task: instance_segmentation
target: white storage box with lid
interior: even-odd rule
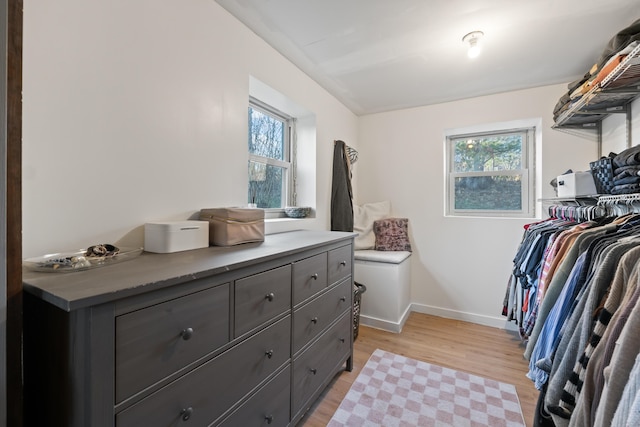
[[[558,197],[572,197],[593,195],[597,194],[594,180],[591,172],[578,172],[557,176],[557,183]]]
[[[354,280],[366,286],[366,290],[362,295],[360,317],[360,324],[398,333],[401,331],[410,313],[410,288],[411,252],[401,251],[355,250],[354,255]]]
[[[144,250],[149,252],[164,253],[169,253],[208,247],[209,245],[209,223],[206,221],[189,220],[185,221],[150,222],[145,224],[144,239]]]

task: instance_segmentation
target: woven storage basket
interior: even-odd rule
[[[612,159],[608,157],[603,158],[590,163],[590,167],[596,188],[598,194],[610,194],[613,187],[614,187],[613,178],[613,163]]]
[[[361,297],[362,293],[366,292],[366,286],[358,282],[354,282],[354,289],[353,312],[353,337],[354,341],[357,338],[359,330],[359,326],[361,306]]]
[[[259,242],[263,242],[265,238],[264,209],[242,208],[231,208],[219,208],[201,209],[199,218],[200,220],[209,221],[209,239],[211,244],[218,246],[230,246],[244,243]]]

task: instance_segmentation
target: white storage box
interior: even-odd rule
[[[411,252],[401,251],[355,250],[354,255],[354,280],[366,286],[366,291],[362,295],[360,314],[360,324],[398,333],[401,331],[410,313],[410,288]]]
[[[179,221],[153,222],[145,224],[144,241],[144,250],[149,252],[164,253],[169,253],[208,247],[209,245],[209,223],[205,221],[187,220],[189,221]]]
[[[557,183],[558,197],[571,197],[593,195],[597,194],[594,180],[591,172],[578,172],[562,175],[557,177]]]

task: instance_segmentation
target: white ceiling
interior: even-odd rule
[[[582,76],[595,63],[610,39],[619,31],[640,18],[640,0],[215,0],[222,6],[336,97],[357,115],[407,108],[544,85],[570,82]],[[472,60],[467,57],[462,37],[475,29],[485,32],[482,55]]]

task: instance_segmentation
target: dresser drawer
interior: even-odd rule
[[[292,415],[295,416],[308,402],[323,384],[331,378],[332,372],[342,360],[346,359],[351,349],[350,336],[352,321],[350,315],[345,315],[316,342],[293,361]]]
[[[290,415],[290,388],[291,368],[288,366],[239,408],[228,418],[220,425],[227,427],[259,427],[267,425],[275,427],[289,425]]]
[[[346,280],[337,286],[331,289],[326,293],[296,310],[294,314],[293,329],[293,343],[294,354],[297,352],[335,320],[351,306],[351,301],[352,287],[351,280]]]
[[[115,321],[116,329],[115,350],[116,362],[115,373],[116,403],[121,401],[225,344],[229,341],[229,285],[226,284],[185,296],[117,317]]]
[[[215,421],[239,400],[289,361],[290,343],[290,329],[291,317],[288,316],[183,376],[141,401],[117,414],[116,423],[118,427],[163,426],[177,425],[182,421],[189,421],[188,425],[205,426]]]
[[[237,280],[235,284],[235,316],[234,337],[238,337],[276,316],[289,310],[291,305],[291,266],[288,265]]]
[[[311,297],[322,290],[327,287],[327,253],[325,252],[293,263],[293,296],[295,305]]]
[[[348,245],[328,251],[328,267],[329,285],[333,284],[351,275],[352,269],[353,248],[352,245]]]

